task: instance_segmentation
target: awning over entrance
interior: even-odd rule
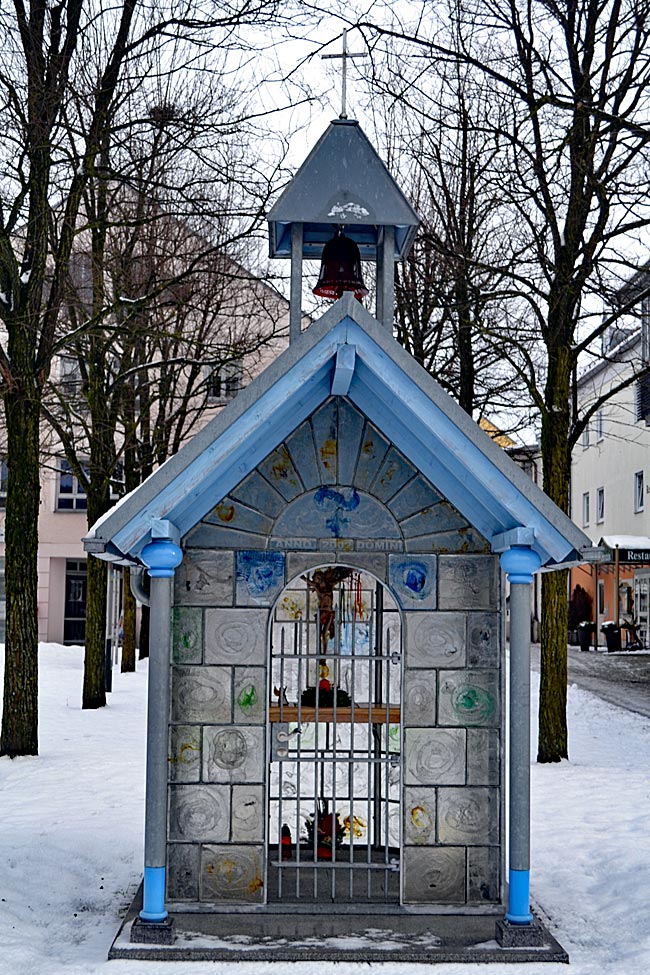
[[[646,536],[618,535],[608,535],[601,538],[599,545],[604,547],[610,557],[607,561],[614,561],[616,557],[616,551],[618,548],[618,561],[622,563],[638,564],[643,563],[650,563],[650,537]]]

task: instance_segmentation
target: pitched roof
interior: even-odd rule
[[[345,225],[347,235],[355,240],[360,249],[362,259],[374,261],[381,228],[386,225],[395,227],[395,261],[408,253],[420,220],[357,122],[353,120],[338,119],[332,122],[268,214],[271,257],[289,257],[291,253],[291,223],[303,223],[303,257],[319,258],[326,241],[331,238],[334,225]]]
[[[494,552],[515,544],[530,544],[546,567],[584,560],[581,555],[592,543],[390,335],[350,294],[345,294],[181,450],[94,525],[85,541],[86,549],[107,559],[137,563],[140,550],[150,541],[152,525],[158,519],[169,520],[183,537],[223,498],[331,395],[345,396],[490,543]]]

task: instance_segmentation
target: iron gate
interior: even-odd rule
[[[400,893],[401,742],[400,738],[401,656],[399,616],[394,601],[381,585],[364,573],[333,567],[303,577],[304,588],[286,589],[274,612],[272,632],[270,730],[268,901],[296,902],[399,903]]]

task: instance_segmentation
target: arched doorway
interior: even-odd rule
[[[321,903],[345,905],[400,902],[401,736],[402,654],[400,612],[389,590],[367,572],[338,564],[312,568],[287,585],[274,606],[270,626],[270,736],[267,894],[269,903],[308,904]]]

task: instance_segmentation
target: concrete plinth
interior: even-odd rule
[[[513,924],[504,918],[496,922],[495,936],[498,944],[503,948],[544,948],[547,933],[540,923],[535,920],[527,924]]]
[[[137,914],[142,903],[139,891],[109,952],[109,959],[173,961],[226,961],[243,965],[256,961],[292,962],[297,961],[452,963],[483,963],[568,962],[568,954],[537,919],[518,934],[494,912],[465,914],[425,914],[395,905],[392,910],[377,905],[374,910],[354,911],[348,906],[327,905],[333,913],[303,910],[298,904],[285,911],[258,906],[235,907],[220,912],[200,910],[200,905],[169,905],[174,919],[173,941],[153,940],[156,932],[161,939],[166,931],[163,925],[142,922]],[[521,940],[509,945],[495,940],[495,921],[503,927],[507,936],[520,937],[534,928],[542,938],[539,944]],[[171,925],[166,934],[171,937]]]
[[[169,917],[162,921],[144,921],[140,917],[136,916],[132,923],[130,937],[130,942],[135,945],[158,945],[169,946],[174,943],[174,923],[173,919]]]

